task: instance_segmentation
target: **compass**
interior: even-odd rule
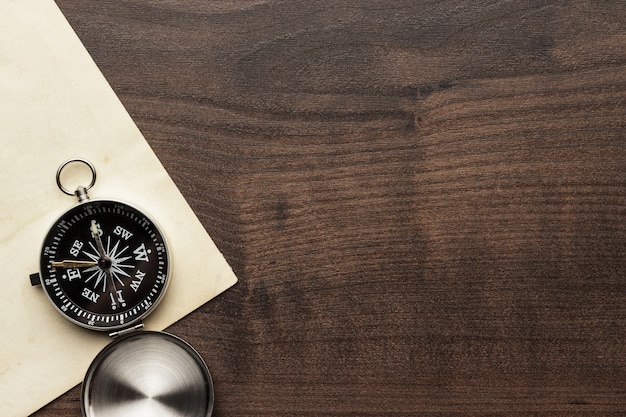
[[[79,325],[93,330],[110,331],[129,327],[138,322],[154,309],[164,294],[168,283],[170,262],[166,243],[163,235],[153,220],[140,210],[124,202],[113,200],[91,200],[86,192],[95,182],[95,170],[91,163],[82,159],[73,159],[62,164],[57,173],[57,184],[64,193],[77,196],[79,202],[60,216],[52,225],[43,242],[40,258],[40,282],[51,302],[66,318]],[[93,178],[89,187],[79,187],[71,194],[61,183],[61,172],[68,164],[77,162],[84,163],[90,168]]]
[[[198,352],[181,339],[164,332],[140,331],[143,327],[142,319],[152,312],[164,295],[169,282],[171,261],[163,234],[150,217],[132,205],[116,200],[90,198],[87,191],[95,185],[96,173],[94,166],[85,159],[75,158],[62,163],[56,174],[57,185],[61,191],[78,199],[78,203],[63,213],[52,225],[45,236],[40,255],[40,272],[30,275],[31,284],[42,286],[47,297],[62,315],[75,324],[95,331],[108,331],[113,340],[94,359],[84,379],[81,394],[82,411],[85,417],[137,417],[141,416],[188,417],[209,417],[212,413],[214,392],[210,372]],[[82,164],[88,166],[92,177],[88,186],[79,186],[72,192],[62,184],[61,174],[69,164]]]

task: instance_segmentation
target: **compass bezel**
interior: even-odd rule
[[[134,326],[152,312],[162,300],[169,285],[171,272],[171,260],[166,239],[158,224],[143,211],[123,201],[106,199],[89,199],[73,206],[58,217],[52,224],[41,246],[40,259],[40,268],[41,284],[47,297],[55,307],[65,318],[82,327],[99,331],[114,331]],[[85,303],[76,302],[77,295],[75,291],[68,295],[68,283],[63,284],[63,276],[60,270],[51,266],[51,262],[69,256],[57,253],[58,248],[67,246],[67,239],[76,238],[70,231],[77,226],[90,220],[99,220],[110,226],[117,217],[123,225],[134,224],[131,236],[140,231],[145,233],[142,239],[133,240],[143,242],[146,253],[155,253],[153,260],[149,261],[151,268],[141,278],[137,287],[144,286],[141,293],[147,295],[134,297],[132,292],[122,290],[123,294],[108,294],[114,304],[116,296],[131,296],[126,305],[118,311],[105,312],[87,308]],[[140,269],[135,266],[132,279]],[[126,290],[132,281],[123,284]],[[90,288],[86,286],[84,291],[88,292]],[[82,234],[87,226],[83,225]],[[109,237],[113,231],[108,230]]]

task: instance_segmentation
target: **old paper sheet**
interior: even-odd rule
[[[93,198],[107,198],[123,200],[144,210],[159,223],[167,239],[173,258],[172,279],[168,292],[157,309],[145,322],[147,328],[161,330],[195,309],[236,282],[236,277],[155,156],[55,4],[52,0],[0,0],[0,135],[2,142],[0,153],[0,264],[2,268],[0,279],[0,416],[7,417],[28,415],[82,381],[89,363],[109,341],[107,336],[82,329],[69,323],[51,306],[40,287],[31,287],[28,275],[38,271],[39,250],[47,229],[60,214],[76,203],[75,198],[60,193],[55,182],[56,168],[66,159],[79,156],[90,160],[98,171],[98,180],[89,195]]]

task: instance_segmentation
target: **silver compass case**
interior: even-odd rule
[[[181,339],[168,333],[149,331],[139,331],[115,340],[105,347],[95,358],[89,368],[82,385],[82,409],[85,417],[208,417],[212,414],[214,399],[213,385],[210,373],[205,363],[198,353],[187,343]]]
[[[85,417],[208,417],[212,414],[214,399],[213,383],[208,368],[198,352],[182,339],[168,333],[152,331],[140,331],[144,325],[138,322],[155,308],[165,292],[169,279],[169,258],[164,236],[153,221],[141,211],[125,203],[112,200],[90,200],[87,192],[96,182],[96,170],[90,162],[81,158],[73,158],[63,163],[57,170],[56,179],[59,188],[63,193],[78,197],[78,204],[63,214],[53,225],[47,235],[41,252],[40,273],[30,275],[31,285],[41,285],[51,302],[67,320],[91,330],[104,331],[115,330],[108,334],[115,338],[93,360],[83,381],[81,397],[82,412]],[[61,174],[65,167],[74,163],[84,164],[92,175],[88,187],[80,186],[73,192],[62,184]],[[117,244],[108,239],[103,243],[104,230],[108,230],[108,237],[116,235]],[[108,295],[100,296],[96,287],[104,293],[110,280],[111,284]],[[80,270],[87,272],[93,274],[82,280]],[[128,259],[134,259],[134,264],[121,264]],[[124,248],[118,251],[118,244],[123,241]],[[122,281],[122,275],[133,281]],[[94,286],[85,286],[92,279]],[[117,289],[116,280],[122,288]]]

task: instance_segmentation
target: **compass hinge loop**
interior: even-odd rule
[[[117,331],[109,333],[110,338],[117,338],[117,337],[125,335],[135,331],[141,330],[144,326],[144,325],[145,324],[141,323],[134,326]]]
[[[82,202],[89,200],[89,198],[86,187],[82,186],[78,187],[74,193],[74,194],[78,199],[79,203]]]

